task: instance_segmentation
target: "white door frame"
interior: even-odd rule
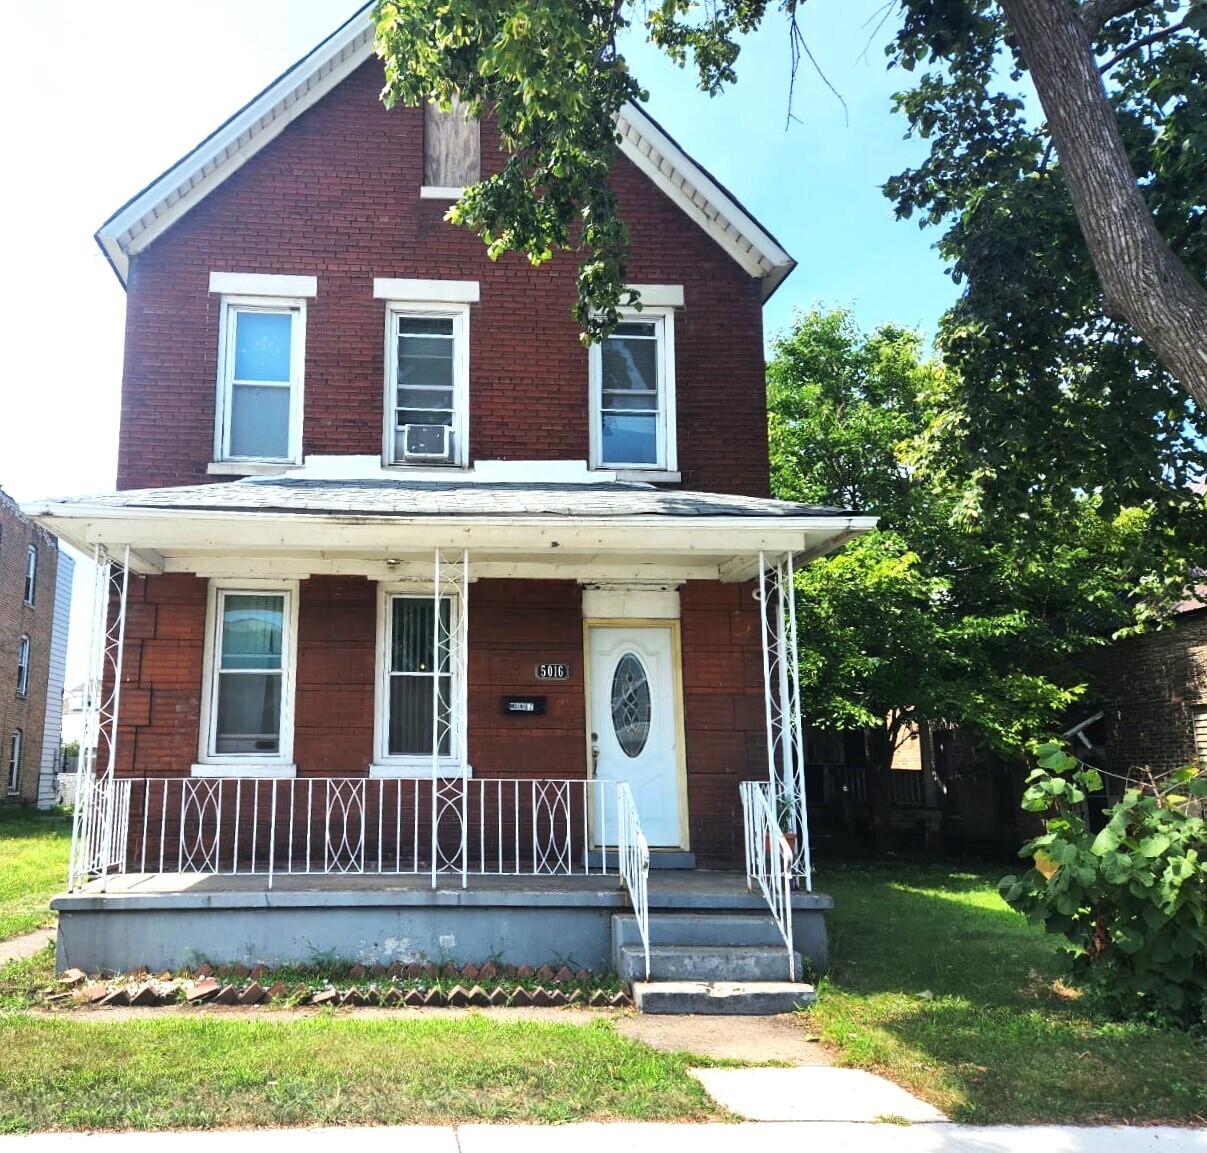
[[[681,623],[678,619],[658,618],[584,618],[583,627],[585,714],[584,739],[588,780],[594,779],[594,763],[591,734],[594,729],[592,714],[592,675],[591,630],[613,628],[661,628],[669,631],[671,640],[672,694],[675,717],[675,754],[679,808],[680,842],[677,846],[661,846],[650,851],[690,851],[690,823],[688,805],[682,664]],[[594,820],[589,820],[591,847],[596,849]]]

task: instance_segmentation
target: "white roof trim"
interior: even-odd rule
[[[130,257],[146,247],[282,132],[285,127],[338,85],[374,54],[374,25],[371,4],[363,8],[184,157],[113,214],[96,232],[96,239],[124,285],[127,281]],[[629,103],[618,118],[622,152],[754,277],[762,279],[765,300],[796,263],[739,203],[690,157],[642,110]]]

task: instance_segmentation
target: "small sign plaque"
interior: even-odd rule
[[[570,676],[570,667],[568,663],[546,662],[548,663],[538,663],[535,667],[535,675],[537,680],[548,681],[567,681]]]
[[[546,698],[542,696],[504,696],[502,700],[502,712],[507,715],[543,715],[546,711]]]

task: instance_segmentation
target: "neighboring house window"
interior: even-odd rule
[[[626,312],[612,335],[590,349],[592,432],[592,463],[594,467],[672,470],[676,469],[674,396],[673,317],[672,310],[647,308],[639,312]]]
[[[293,463],[301,462],[302,395],[304,359],[305,301],[225,297],[223,303],[219,356],[219,407],[215,447],[218,460]]]
[[[463,465],[467,462],[466,441],[468,398],[468,305],[393,304],[387,309],[386,460],[390,465]]]
[[[463,757],[463,718],[457,715],[457,673],[451,652],[451,640],[456,634],[459,605],[454,598],[440,598],[439,626],[434,633],[434,597],[429,595],[383,593],[380,613],[378,662],[376,763],[383,767],[430,773],[434,738],[442,766],[459,772]]]
[[[38,555],[36,546],[30,545],[27,550],[27,563],[24,584],[24,603],[31,606],[35,604],[36,594]]]
[[[17,675],[17,694],[23,696],[27,695],[29,676],[30,650],[30,639],[27,634],[20,637],[19,645]]]
[[[292,769],[294,673],[296,622],[296,584],[285,587],[211,586],[206,677],[203,689],[207,722],[201,750],[202,765],[223,766],[255,772],[257,768]]]
[[[458,196],[464,187],[477,183],[480,178],[480,123],[464,114],[457,101],[449,111],[442,111],[436,104],[429,102],[424,106],[424,169],[423,192],[430,196]]]
[[[23,744],[23,734],[20,728],[13,730],[10,740],[7,787],[10,793],[19,792],[20,784]]]

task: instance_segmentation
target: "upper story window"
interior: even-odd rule
[[[10,739],[7,784],[9,794],[19,792],[21,775],[23,744],[23,731],[18,728],[13,730]]]
[[[425,196],[448,198],[459,196],[464,187],[478,183],[481,171],[480,125],[477,120],[467,117],[458,102],[454,101],[451,110],[443,111],[433,102],[424,106],[424,175],[422,192]]]
[[[375,296],[386,299],[384,463],[418,466],[448,465],[465,466],[468,462],[469,350],[469,304],[479,298],[477,282],[377,279],[375,283]]]
[[[23,600],[26,605],[34,605],[36,598],[38,559],[38,554],[36,546],[30,545],[27,550],[27,561],[24,582]]]
[[[670,308],[645,308],[640,311],[625,312],[613,334],[590,350],[591,431],[592,467],[667,471],[676,469],[674,391],[673,312]]]
[[[292,769],[294,673],[296,622],[296,584],[211,585],[207,659],[203,689],[205,713],[200,753],[203,766],[222,766],[218,772]]]
[[[215,444],[215,461],[301,464],[306,300],[317,293],[315,277],[225,273],[210,273],[210,291],[221,293]]]
[[[22,635],[19,641],[17,675],[17,695],[25,696],[28,690],[30,657],[30,639],[28,635]]]

